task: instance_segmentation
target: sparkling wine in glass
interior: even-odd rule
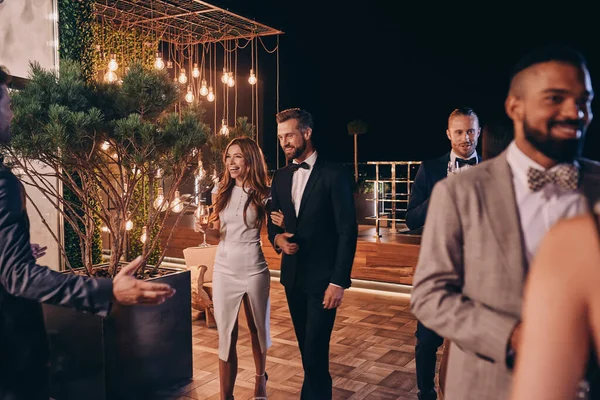
[[[206,232],[208,228],[209,223],[210,211],[210,207],[204,204],[200,204],[194,213],[194,228],[195,232],[201,232],[204,237],[202,244],[198,247],[207,247],[210,245],[206,241]]]

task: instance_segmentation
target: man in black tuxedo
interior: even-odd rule
[[[142,262],[140,257],[122,269],[114,279],[95,279],[57,272],[45,267],[36,265],[33,250],[37,252],[30,244],[29,223],[26,210],[24,188],[15,175],[4,166],[0,157],[0,400],[48,400],[48,348],[42,310],[40,302],[70,307],[107,316],[113,300],[125,305],[142,304],[159,304],[175,293],[169,285],[146,282],[135,279],[132,275]],[[7,86],[11,75],[0,65],[0,143],[7,145],[10,140],[10,123],[13,116],[10,106],[10,99]]]
[[[406,215],[406,226],[412,230],[422,230],[425,222],[429,199],[435,184],[446,177],[449,172],[449,166],[456,166],[475,165],[480,161],[476,149],[478,139],[481,131],[476,113],[470,108],[456,108],[450,115],[446,133],[451,145],[451,151],[436,159],[423,161],[416,175],[412,188]],[[416,333],[417,342],[415,348],[416,374],[420,400],[433,400],[437,398],[434,382],[437,351],[444,339],[418,321]]]
[[[311,114],[301,109],[288,109],[276,115],[278,137],[287,159],[294,162],[275,172],[272,183],[272,210],[283,215],[284,229],[273,223],[273,214],[269,218],[268,231],[270,240],[276,250],[283,254],[281,260],[281,282],[284,286],[291,315],[303,362],[304,376],[301,399],[319,400],[332,398],[332,380],[329,371],[329,344],[337,308],[341,304],[345,289],[351,286],[351,270],[356,249],[358,228],[351,181],[341,166],[325,161],[315,150],[312,143],[313,121]]]

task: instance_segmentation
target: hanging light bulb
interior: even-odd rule
[[[104,75],[104,81],[108,83],[115,83],[118,79],[118,77],[116,73],[110,70]]]
[[[166,65],[167,69],[172,69],[173,67],[173,62],[170,60],[168,60]]]
[[[114,153],[113,153],[111,157],[115,160],[119,159],[118,158],[118,154],[116,152]]]
[[[227,74],[227,70],[224,66],[223,70],[223,74],[221,78],[222,83],[227,84],[229,77],[228,72]]]
[[[101,231],[106,233],[109,232],[109,228],[105,225],[102,225],[101,227]]]
[[[141,243],[146,243],[147,239],[147,226],[143,226],[142,231],[142,235],[141,233],[140,239]]]
[[[207,83],[206,85],[206,80],[202,80],[201,88],[199,92],[201,96],[207,96],[208,92]]]
[[[101,148],[103,151],[107,151],[110,147],[110,143],[108,141],[104,141],[101,146]]]
[[[128,190],[128,184],[126,183],[124,183],[123,188],[122,196],[125,196],[127,194]]]
[[[188,103],[192,103],[194,100],[194,95],[192,91],[191,86],[188,86],[188,89],[185,97],[185,101]]]
[[[153,203],[153,207],[157,210],[161,211],[159,212],[165,211],[168,206],[168,202],[165,199],[163,190],[164,189],[159,187],[157,191],[157,195]]]
[[[131,218],[131,213],[129,212],[127,212],[127,220],[125,224],[125,227],[126,231],[130,231],[132,230],[134,226],[132,221]]]
[[[163,70],[165,68],[165,64],[162,58],[160,53],[157,52],[154,64],[155,69],[159,70]]]
[[[161,178],[163,176],[163,172],[161,168],[158,168],[156,171],[156,178]]]
[[[229,72],[229,74],[227,84],[229,87],[233,87],[235,85],[235,81],[233,77],[233,72]]]
[[[225,118],[223,118],[222,122],[222,126],[220,130],[220,133],[223,135],[227,135],[229,134],[229,130],[227,126],[227,122]]]
[[[187,83],[188,79],[185,73],[185,70],[181,70],[181,72],[178,79],[179,83],[183,84]]]
[[[175,213],[179,213],[184,210],[183,209],[183,203],[180,198],[180,193],[177,189],[175,192],[175,197],[172,202],[171,205],[172,211]]]
[[[119,65],[116,60],[116,56],[115,54],[111,54],[111,58],[108,64],[108,67],[109,71],[115,71],[118,69]]]
[[[203,164],[201,160],[199,160],[198,165],[198,170],[196,176],[198,180],[202,180],[204,177],[206,173],[206,172],[203,167]]]
[[[249,84],[251,85],[255,85],[257,83],[257,79],[256,77],[253,69],[250,70],[250,75],[248,79]]]
[[[200,71],[197,63],[195,63],[192,71],[192,75],[194,78],[198,78],[200,75]]]
[[[212,86],[211,85],[208,89],[207,99],[209,102],[213,102],[215,99],[215,97]]]

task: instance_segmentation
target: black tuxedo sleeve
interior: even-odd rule
[[[270,210],[267,210],[268,223],[267,224],[268,232],[268,236],[269,240],[274,248],[278,254],[281,253],[281,249],[278,248],[275,244],[275,235],[285,232],[282,228],[274,224],[271,217],[270,212],[280,210],[280,205],[278,196],[276,188],[277,188],[276,182],[277,176],[278,171],[275,171],[272,181],[271,188],[271,205]]]
[[[23,187],[16,177],[8,171],[1,171],[0,176],[0,283],[5,291],[14,296],[56,305],[67,306],[105,316],[109,311],[112,299],[112,279],[95,279],[69,274],[64,274],[36,264],[30,247],[29,224],[26,212]]]
[[[355,255],[357,243],[358,227],[352,187],[349,176],[348,178],[341,167],[334,176],[331,195],[335,225],[338,237],[334,269],[332,274],[330,283],[346,288],[350,287],[351,281],[351,271]]]
[[[410,197],[406,213],[406,224],[409,229],[413,230],[424,226],[426,217],[430,194],[428,189],[426,165],[423,162],[418,170],[412,186]]]

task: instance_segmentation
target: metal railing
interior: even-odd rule
[[[398,228],[398,223],[402,223],[406,221],[405,215],[410,197],[411,187],[417,170],[421,163],[420,161],[373,161],[366,164],[375,166],[375,175],[374,179],[366,179],[365,182],[373,184],[373,189],[374,199],[368,199],[374,201],[374,215],[366,218],[375,220],[375,232],[376,237],[381,237],[380,232],[381,221],[384,221],[391,224],[390,228],[390,232],[395,233],[401,232]],[[389,168],[389,173],[386,174],[383,170]]]

